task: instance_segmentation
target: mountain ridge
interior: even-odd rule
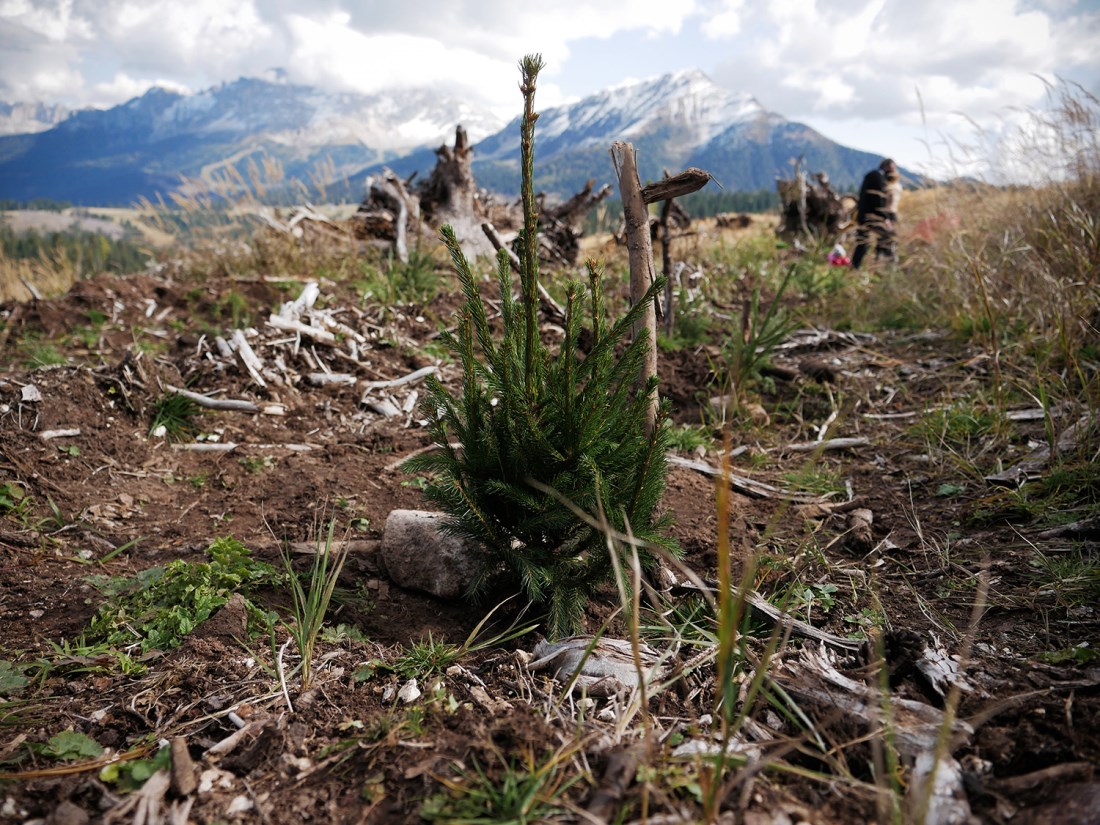
[[[157,87],[112,109],[75,111],[54,126],[38,133],[0,136],[0,199],[49,198],[90,205],[128,202],[181,190],[181,177],[212,184],[211,173],[232,158],[244,178],[266,158],[278,160],[287,179],[310,181],[324,167],[339,192],[352,198],[362,189],[362,178],[387,166],[403,176],[429,173],[435,164],[435,147],[452,140],[456,125],[464,126],[474,147],[474,172],[481,187],[509,195],[519,191],[519,118],[505,124],[488,110],[461,99],[420,89],[367,95],[336,93],[264,78],[240,78],[191,94]],[[536,135],[536,186],[550,196],[565,197],[580,189],[589,178],[614,183],[608,150],[612,142],[623,139],[636,145],[640,177],[651,180],[689,165],[707,169],[727,189],[754,191],[773,188],[776,176],[789,176],[793,160],[801,157],[809,170],[827,172],[838,187],[852,187],[880,157],[836,144],[808,127],[768,110],[750,94],[721,88],[696,68],[606,88],[577,102],[541,110]]]

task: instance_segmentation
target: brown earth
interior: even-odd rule
[[[430,335],[453,318],[456,296],[382,312],[339,284],[322,284],[325,305],[369,339],[356,365],[315,346],[316,359],[357,376],[358,387],[257,386],[237,364],[217,357],[212,338],[227,331],[230,287],[255,324],[300,288],[257,280],[183,286],[163,277],[102,278],[81,282],[64,298],[4,307],[0,383],[0,483],[17,486],[26,499],[0,519],[0,658],[24,664],[53,657],[43,679],[0,703],[0,822],[129,821],[136,801],[99,777],[101,763],[52,761],[36,747],[66,728],[82,732],[116,753],[143,757],[160,741],[181,737],[211,787],[171,788],[157,803],[197,822],[418,822],[422,804],[480,766],[497,778],[512,764],[562,750],[561,762],[581,778],[564,793],[575,822],[627,746],[646,742],[639,723],[617,731],[613,699],[598,699],[579,723],[582,704],[559,700],[562,688],[524,670],[535,636],[464,655],[459,669],[428,679],[421,698],[408,707],[389,695],[402,680],[381,665],[372,679],[360,679],[371,661],[394,662],[409,646],[426,639],[461,644],[489,608],[439,600],[389,583],[372,549],[391,509],[425,507],[420,490],[395,464],[430,441],[413,414],[384,419],[361,404],[363,381],[392,379],[437,362]],[[1005,494],[959,469],[959,457],[913,430],[924,411],[976,393],[988,382],[989,361],[940,335],[831,336],[822,346],[785,352],[779,363],[824,365],[834,381],[822,385],[804,376],[764,387],[767,425],[744,423],[733,429],[734,473],[786,489],[809,477],[835,479],[875,515],[869,543],[854,540],[844,512],[733,493],[729,507],[730,539],[739,563],[758,552],[757,590],[774,595],[792,589],[795,615],[841,637],[861,630],[863,617],[879,617],[895,638],[909,634],[972,654],[958,714],[976,729],[957,749],[970,806],[979,822],[1099,822],[1093,767],[1100,756],[1098,669],[1046,663],[1039,657],[1098,639],[1097,610],[1041,574],[1042,560],[1096,550],[1095,542],[1041,537],[1026,519],[974,518],[1003,505]],[[275,648],[265,638],[236,642],[245,620],[227,607],[177,649],[148,656],[136,673],[72,650],[105,596],[89,582],[94,573],[122,577],[178,559],[199,561],[214,538],[232,535],[262,560],[279,564],[276,536],[308,541],[329,511],[361,541],[345,568],[329,625],[347,624],[368,640],[331,639],[320,644],[316,688],[284,697],[274,675]],[[846,739],[819,718],[833,761],[809,754],[805,744],[781,759],[800,770],[729,771],[723,806],[732,822],[864,823],[882,815],[857,732]],[[626,775],[617,821],[688,821],[701,817],[698,764],[660,760],[677,741],[701,730],[714,707],[712,683],[702,670],[650,701],[649,770]],[[202,432],[239,445],[230,452],[195,452],[149,433],[154,405],[168,383],[221,397],[285,404],[285,416],[210,410],[199,419]],[[672,467],[664,501],[689,568],[713,580],[719,545],[714,481],[687,468]],[[701,422],[715,353],[702,347],[662,355],[662,387],[680,424]],[[992,454],[976,443],[968,457],[988,472],[1013,463],[1045,439],[1042,421],[1019,421]],[[813,440],[834,409],[839,415],[830,435],[868,438],[868,445],[811,456],[785,447]],[[896,694],[942,707],[944,701],[911,674],[897,680]],[[243,744],[222,758],[207,751],[234,732],[229,710],[249,725]],[[990,580],[989,603],[972,638],[966,631],[983,570]],[[589,609],[589,630],[596,631],[618,602],[612,593]],[[30,369],[47,341],[66,356],[66,364]],[[304,344],[287,369],[308,373]],[[264,606],[286,610],[287,595],[270,592]],[[443,361],[440,376],[451,383],[457,370]],[[415,385],[392,390],[399,405]],[[48,430],[80,430],[44,440]],[[622,635],[621,619],[607,633]]]

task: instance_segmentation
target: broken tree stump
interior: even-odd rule
[[[631,303],[638,304],[655,280],[648,211],[638,175],[635,150],[632,144],[615,141],[610,150],[618,179],[626,226],[626,235],[629,257]],[[656,337],[656,315],[654,303],[649,303],[633,327],[633,338],[647,337],[649,344],[638,381],[641,386],[657,374]],[[647,435],[653,432],[656,425],[658,396],[655,388],[649,400],[646,425]]]

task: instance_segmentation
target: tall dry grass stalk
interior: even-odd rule
[[[1017,348],[1038,360],[1040,367],[1075,370],[1082,358],[1090,361],[1093,374],[1100,346],[1100,100],[1079,87],[1063,84],[1050,88],[1050,105],[1043,111],[1030,112],[1011,140],[989,147],[967,147],[971,150],[985,149],[990,179],[1030,180],[1031,185],[997,185],[969,178],[908,195],[903,205],[901,237],[907,257],[898,273],[884,275],[871,298],[872,312],[909,326],[946,325],[983,343],[998,365],[1005,350]]]
[[[279,160],[266,156],[259,159],[249,158],[242,170],[232,158],[204,169],[198,177],[181,179],[179,187],[166,198],[139,200],[141,219],[155,231],[175,238],[170,268],[194,278],[229,278],[258,275],[296,279],[323,277],[342,279],[362,275],[363,245],[350,234],[336,230],[313,232],[272,229],[273,225],[286,222],[290,211],[272,204],[307,204],[312,198],[320,202],[337,176],[331,160],[309,173],[309,183],[287,177]]]
[[[23,259],[11,258],[0,252],[0,302],[12,300],[24,301],[39,297],[48,297],[63,293],[81,276],[80,265],[62,254],[56,254],[46,259]]]

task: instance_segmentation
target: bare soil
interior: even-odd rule
[[[414,414],[385,419],[362,406],[362,381],[390,379],[438,362],[445,383],[458,373],[429,346],[433,331],[452,322],[458,296],[388,310],[365,304],[345,285],[323,283],[325,303],[370,340],[358,364],[339,362],[361,382],[354,387],[257,386],[240,366],[211,357],[213,335],[228,333],[227,292],[236,290],[258,328],[272,307],[296,296],[298,287],[256,280],[185,285],[149,276],[84,280],[63,298],[4,307],[0,344],[0,480],[26,492],[25,508],[0,518],[0,659],[24,663],[52,655],[55,667],[0,710],[0,822],[130,821],[136,801],[100,778],[100,761],[57,762],[30,747],[72,728],[117,753],[144,756],[160,742],[181,737],[206,782],[187,794],[174,786],[156,804],[193,822],[418,822],[422,803],[477,764],[494,777],[529,756],[540,759],[584,731],[570,765],[582,778],[565,793],[576,822],[625,748],[645,741],[639,725],[616,731],[614,699],[598,699],[578,723],[579,703],[559,700],[562,687],[524,670],[535,636],[468,654],[409,707],[391,695],[402,680],[383,668],[370,680],[356,677],[371,660],[394,661],[406,647],[428,638],[461,644],[491,606],[438,600],[390,583],[373,548],[392,509],[426,507],[418,485],[395,465],[430,442]],[[793,609],[797,616],[841,637],[861,630],[859,616],[878,616],[896,638],[909,634],[971,653],[958,714],[975,728],[972,738],[955,747],[975,821],[1005,823],[1100,822],[1100,791],[1092,773],[1100,754],[1100,672],[1095,665],[1053,664],[1043,656],[1100,638],[1097,611],[1042,574],[1041,560],[1096,551],[1095,537],[1043,538],[1034,515],[977,517],[1002,506],[1004,495],[913,429],[926,411],[978,392],[988,383],[989,360],[940,334],[835,336],[814,351],[787,351],[780,363],[826,365],[833,381],[779,380],[760,397],[770,420],[733,429],[734,473],[786,489],[804,477],[828,475],[874,515],[870,545],[851,540],[846,512],[732,493],[728,534],[739,563],[756,551],[763,560],[753,583],[763,593],[813,592]],[[88,582],[93,573],[122,577],[177,559],[201,560],[213,539],[232,535],[263,560],[280,563],[274,534],[305,542],[332,508],[360,543],[346,566],[329,625],[347,624],[368,639],[321,642],[316,688],[284,697],[273,674],[274,654],[268,639],[236,642],[244,617],[218,614],[178,648],[145,657],[143,671],[126,675],[112,664],[57,656],[55,644],[75,644],[105,596]],[[881,816],[859,735],[818,720],[851,777],[831,780],[825,761],[795,751],[783,758],[809,771],[730,772],[723,805],[730,822],[865,823]],[[701,817],[695,766],[664,769],[661,756],[681,738],[705,729],[714,691],[703,673],[651,700],[650,770],[627,774],[612,821],[688,821]],[[223,397],[285,404],[285,416],[207,411],[200,428],[238,446],[230,452],[197,452],[150,434],[153,407],[169,384]],[[714,579],[719,539],[714,480],[684,467],[672,467],[665,497],[687,565],[704,579]],[[661,355],[662,386],[679,423],[699,423],[713,387],[714,350],[703,346]],[[986,472],[1012,465],[1045,439],[1043,421],[1017,421],[993,454],[974,444],[973,462]],[[867,445],[811,456],[786,446],[815,439],[834,408],[840,413],[830,435],[867,438]],[[898,678],[895,692],[941,708],[944,701],[912,674]],[[989,603],[972,638],[966,633],[983,570],[990,579]],[[243,743],[223,757],[208,750],[235,732],[230,710],[248,725]],[[590,610],[589,629],[596,632],[618,603],[611,592]],[[67,363],[31,369],[27,363],[48,342]],[[285,614],[288,595],[272,591],[257,598]],[[50,430],[79,430],[78,434],[43,439]],[[415,385],[393,392],[399,403]]]

